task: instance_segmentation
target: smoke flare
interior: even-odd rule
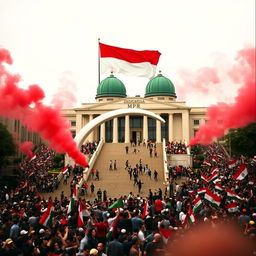
[[[72,137],[72,135],[69,130],[70,125],[60,114],[59,110],[43,104],[42,100],[45,96],[43,90],[37,85],[30,85],[27,90],[20,88],[17,86],[20,79],[20,75],[13,75],[6,71],[3,63],[12,64],[12,60],[9,52],[5,49],[0,49],[0,115],[9,118],[19,120],[31,131],[39,133],[41,137],[49,142],[49,146],[59,153],[63,153],[66,152],[76,163],[84,167],[88,166],[85,156],[81,153]]]
[[[34,147],[33,143],[29,141],[26,141],[20,144],[18,144],[18,147],[20,151],[24,154],[30,159],[33,157],[33,153],[32,151]]]
[[[242,50],[238,52],[237,63],[233,66],[228,74],[234,81],[242,83],[242,87],[238,90],[238,94],[236,98],[234,103],[230,104],[222,103],[209,107],[206,115],[208,120],[205,125],[199,127],[199,129],[195,137],[190,142],[189,146],[200,143],[203,144],[210,144],[215,138],[219,138],[223,136],[228,129],[235,128],[239,128],[244,127],[249,124],[256,121],[256,89],[255,76],[256,78],[255,69],[255,48],[248,48]]]

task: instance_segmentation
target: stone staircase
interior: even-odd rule
[[[133,185],[133,180],[130,180],[129,174],[125,169],[125,163],[127,159],[133,168],[142,158],[142,165],[148,164],[148,165],[152,172],[151,179],[145,174],[139,175],[139,179],[143,182],[142,189],[140,195],[144,197],[148,195],[148,191],[150,188],[153,192],[161,187],[162,191],[165,187],[163,184],[164,180],[163,173],[163,159],[162,144],[158,142],[157,146],[158,158],[150,157],[149,151],[146,147],[142,145],[135,147],[131,147],[130,144],[120,143],[105,143],[99,156],[93,168],[99,170],[100,176],[100,181],[89,179],[87,183],[90,187],[92,181],[95,186],[95,195],[92,196],[95,197],[97,191],[100,187],[102,191],[106,189],[108,197],[118,197],[122,195],[127,195],[132,191],[134,195],[138,195],[138,187]],[[116,160],[117,164],[117,170],[109,171],[109,164],[110,160]],[[158,181],[154,181],[153,176],[154,169],[158,171]],[[129,146],[129,152],[127,155],[125,151],[125,146]],[[133,153],[134,149],[136,147],[137,154]],[[88,197],[91,197],[90,192]]]
[[[100,181],[90,178],[86,181],[90,188],[92,182],[95,186],[95,190],[94,194],[90,194],[90,189],[88,189],[88,195],[84,195],[88,200],[92,200],[96,198],[96,194],[99,188],[107,191],[107,197],[119,197],[122,195],[128,195],[131,191],[135,195],[139,194],[137,184],[135,187],[133,180],[130,180],[129,173],[125,169],[125,163],[127,159],[133,168],[142,158],[142,165],[148,164],[148,167],[152,170],[151,179],[145,174],[139,175],[139,179],[143,182],[140,196],[145,197],[148,195],[148,190],[150,189],[154,192],[160,188],[161,188],[164,194],[165,185],[163,184],[164,180],[163,165],[163,156],[162,143],[158,143],[157,146],[158,157],[156,159],[153,155],[152,159],[149,154],[149,150],[141,144],[140,146],[132,147],[128,144],[124,143],[105,143],[93,167],[95,169],[99,170]],[[50,194],[45,192],[43,195],[46,199],[50,196],[59,198],[62,190],[68,198],[70,194],[70,189],[69,185],[72,177],[70,177],[67,185],[63,185],[63,179],[57,190]],[[110,160],[117,162],[117,170],[109,171],[109,164]],[[154,181],[153,174],[154,170],[157,170],[158,174],[158,180]],[[125,146],[129,146],[129,152],[127,155],[125,151]],[[135,147],[137,152],[137,154],[133,153]]]

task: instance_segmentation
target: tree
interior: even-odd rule
[[[14,155],[16,152],[16,144],[14,143],[12,135],[9,132],[6,127],[1,122],[0,125],[0,167],[3,166],[7,157],[10,156]]]
[[[253,123],[243,128],[235,129],[230,130],[228,134],[224,137],[227,143],[227,148],[228,146],[231,150],[231,154],[234,156],[238,156],[243,155],[249,157],[253,157],[256,153],[256,123]]]

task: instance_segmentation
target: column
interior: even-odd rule
[[[173,141],[173,114],[170,114],[169,112],[168,123],[168,130],[169,140],[170,142]]]
[[[187,145],[189,142],[189,115],[188,110],[184,110],[186,111],[182,112],[182,134],[183,142],[184,140]]]
[[[82,126],[82,114],[76,114],[76,133],[77,135],[80,130],[81,130]]]
[[[144,139],[146,143],[148,139],[148,117],[147,116],[143,116],[143,141]]]
[[[125,143],[130,143],[130,126],[129,115],[126,115],[125,118]]]
[[[161,143],[161,122],[158,120],[156,120],[156,141],[157,143]]]
[[[102,138],[105,142],[105,122],[101,124],[100,129],[100,141]]]
[[[93,142],[94,140],[94,131],[93,131],[89,134],[88,138],[89,142]],[[93,115],[91,115],[93,114],[89,115],[89,122],[93,120]]]
[[[118,143],[118,118],[114,118],[113,121],[113,143]]]

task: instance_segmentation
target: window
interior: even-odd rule
[[[158,100],[164,100],[164,97],[158,97]]]
[[[112,98],[108,98],[107,101],[113,101],[113,99]]]
[[[199,120],[194,120],[194,125],[199,125]]]
[[[195,129],[194,132],[194,137],[195,137],[198,130]]]
[[[71,126],[76,126],[76,121],[71,121]]]

